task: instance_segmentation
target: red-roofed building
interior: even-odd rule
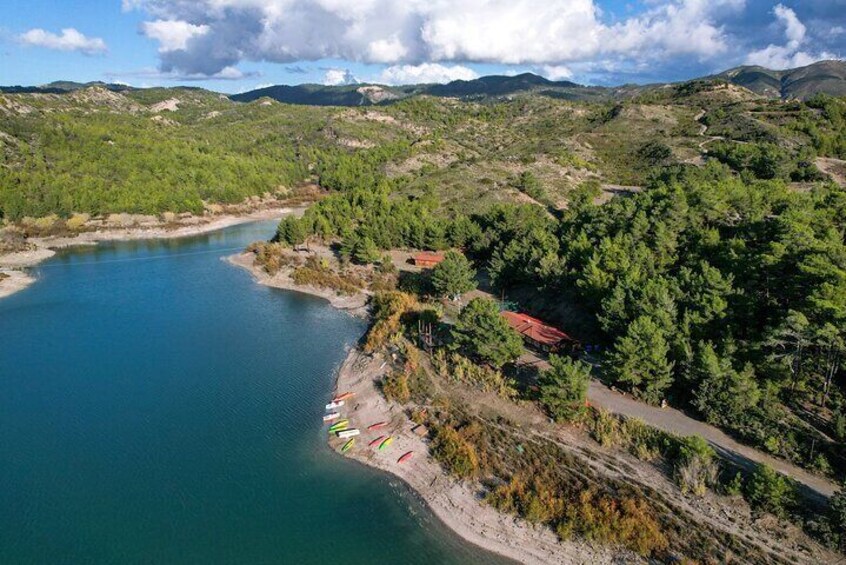
[[[422,252],[414,255],[413,258],[414,265],[423,268],[432,268],[444,260],[445,256],[443,253],[429,252]]]
[[[576,345],[576,341],[562,331],[554,327],[548,325],[538,319],[522,313],[503,311],[502,315],[513,329],[520,333],[528,344],[537,348],[543,351],[556,351],[561,349],[565,346],[572,346]]]

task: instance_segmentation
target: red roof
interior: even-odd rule
[[[415,262],[419,262],[438,263],[444,260],[445,256],[443,253],[429,252],[421,252],[414,255],[413,259]]]
[[[502,312],[502,314],[512,328],[513,328],[519,333],[535,342],[552,346],[556,345],[562,341],[574,341],[570,336],[558,329],[551,326],[547,325],[540,320],[525,314],[507,311]]]

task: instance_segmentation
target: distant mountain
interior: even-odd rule
[[[31,93],[54,94],[61,94],[92,87],[99,87],[116,92],[121,92],[133,88],[127,85],[108,83],[98,81],[83,83],[68,81],[55,81],[53,82],[39,86],[0,86],[0,93]]]
[[[815,63],[806,67],[777,71],[758,66],[742,66],[721,73],[713,78],[726,80],[732,83],[746,88],[758,94],[772,98],[791,99],[806,99],[817,93],[824,93],[836,96],[846,96],[846,61],[829,60]]]
[[[472,80],[458,80],[445,84],[424,84],[397,86],[362,84],[331,86],[313,84],[272,86],[230,96],[233,101],[250,102],[266,97],[283,103],[319,106],[364,106],[384,104],[418,95],[478,100],[524,94],[533,94],[569,100],[621,100],[663,88],[668,85],[625,85],[617,87],[584,86],[570,81],[552,81],[529,72],[514,76],[487,76]],[[773,70],[757,66],[741,66],[715,75],[678,83],[682,85],[712,81],[724,81],[743,87],[756,94],[772,98],[791,99],[805,99],[819,92],[846,97],[846,61],[823,61],[801,68],[786,70]],[[66,93],[94,86],[117,92],[135,89],[125,85],[97,82],[81,83],[66,81],[59,81],[40,86],[16,86],[0,87],[0,93]]]
[[[458,80],[445,84],[427,84],[396,86],[365,84],[338,86],[327,86],[310,84],[295,86],[273,86],[231,96],[234,101],[249,102],[266,96],[281,102],[296,104],[358,106],[380,104],[418,95],[472,99],[495,98],[521,93],[533,92],[559,98],[578,99],[592,99],[600,97],[610,97],[614,91],[600,87],[588,87],[567,81],[552,81],[531,73],[525,73],[515,76],[487,76],[472,80]]]

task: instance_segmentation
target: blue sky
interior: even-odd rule
[[[0,4],[0,84],[42,84],[55,80],[126,82],[135,86],[193,84],[227,92],[245,91],[266,84],[331,83],[362,81],[393,83],[442,82],[457,78],[530,71],[552,78],[591,84],[612,84],[679,80],[749,63],[781,68],[799,66],[846,53],[846,0],[509,0],[89,0],[85,1],[7,0]]]

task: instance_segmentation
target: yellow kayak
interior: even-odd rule
[[[394,440],[395,439],[391,436],[383,440],[379,445],[378,450],[382,450],[386,448],[392,444]]]
[[[340,431],[346,429],[349,425],[349,419],[342,419],[330,426],[328,431],[331,433],[332,432]]]

